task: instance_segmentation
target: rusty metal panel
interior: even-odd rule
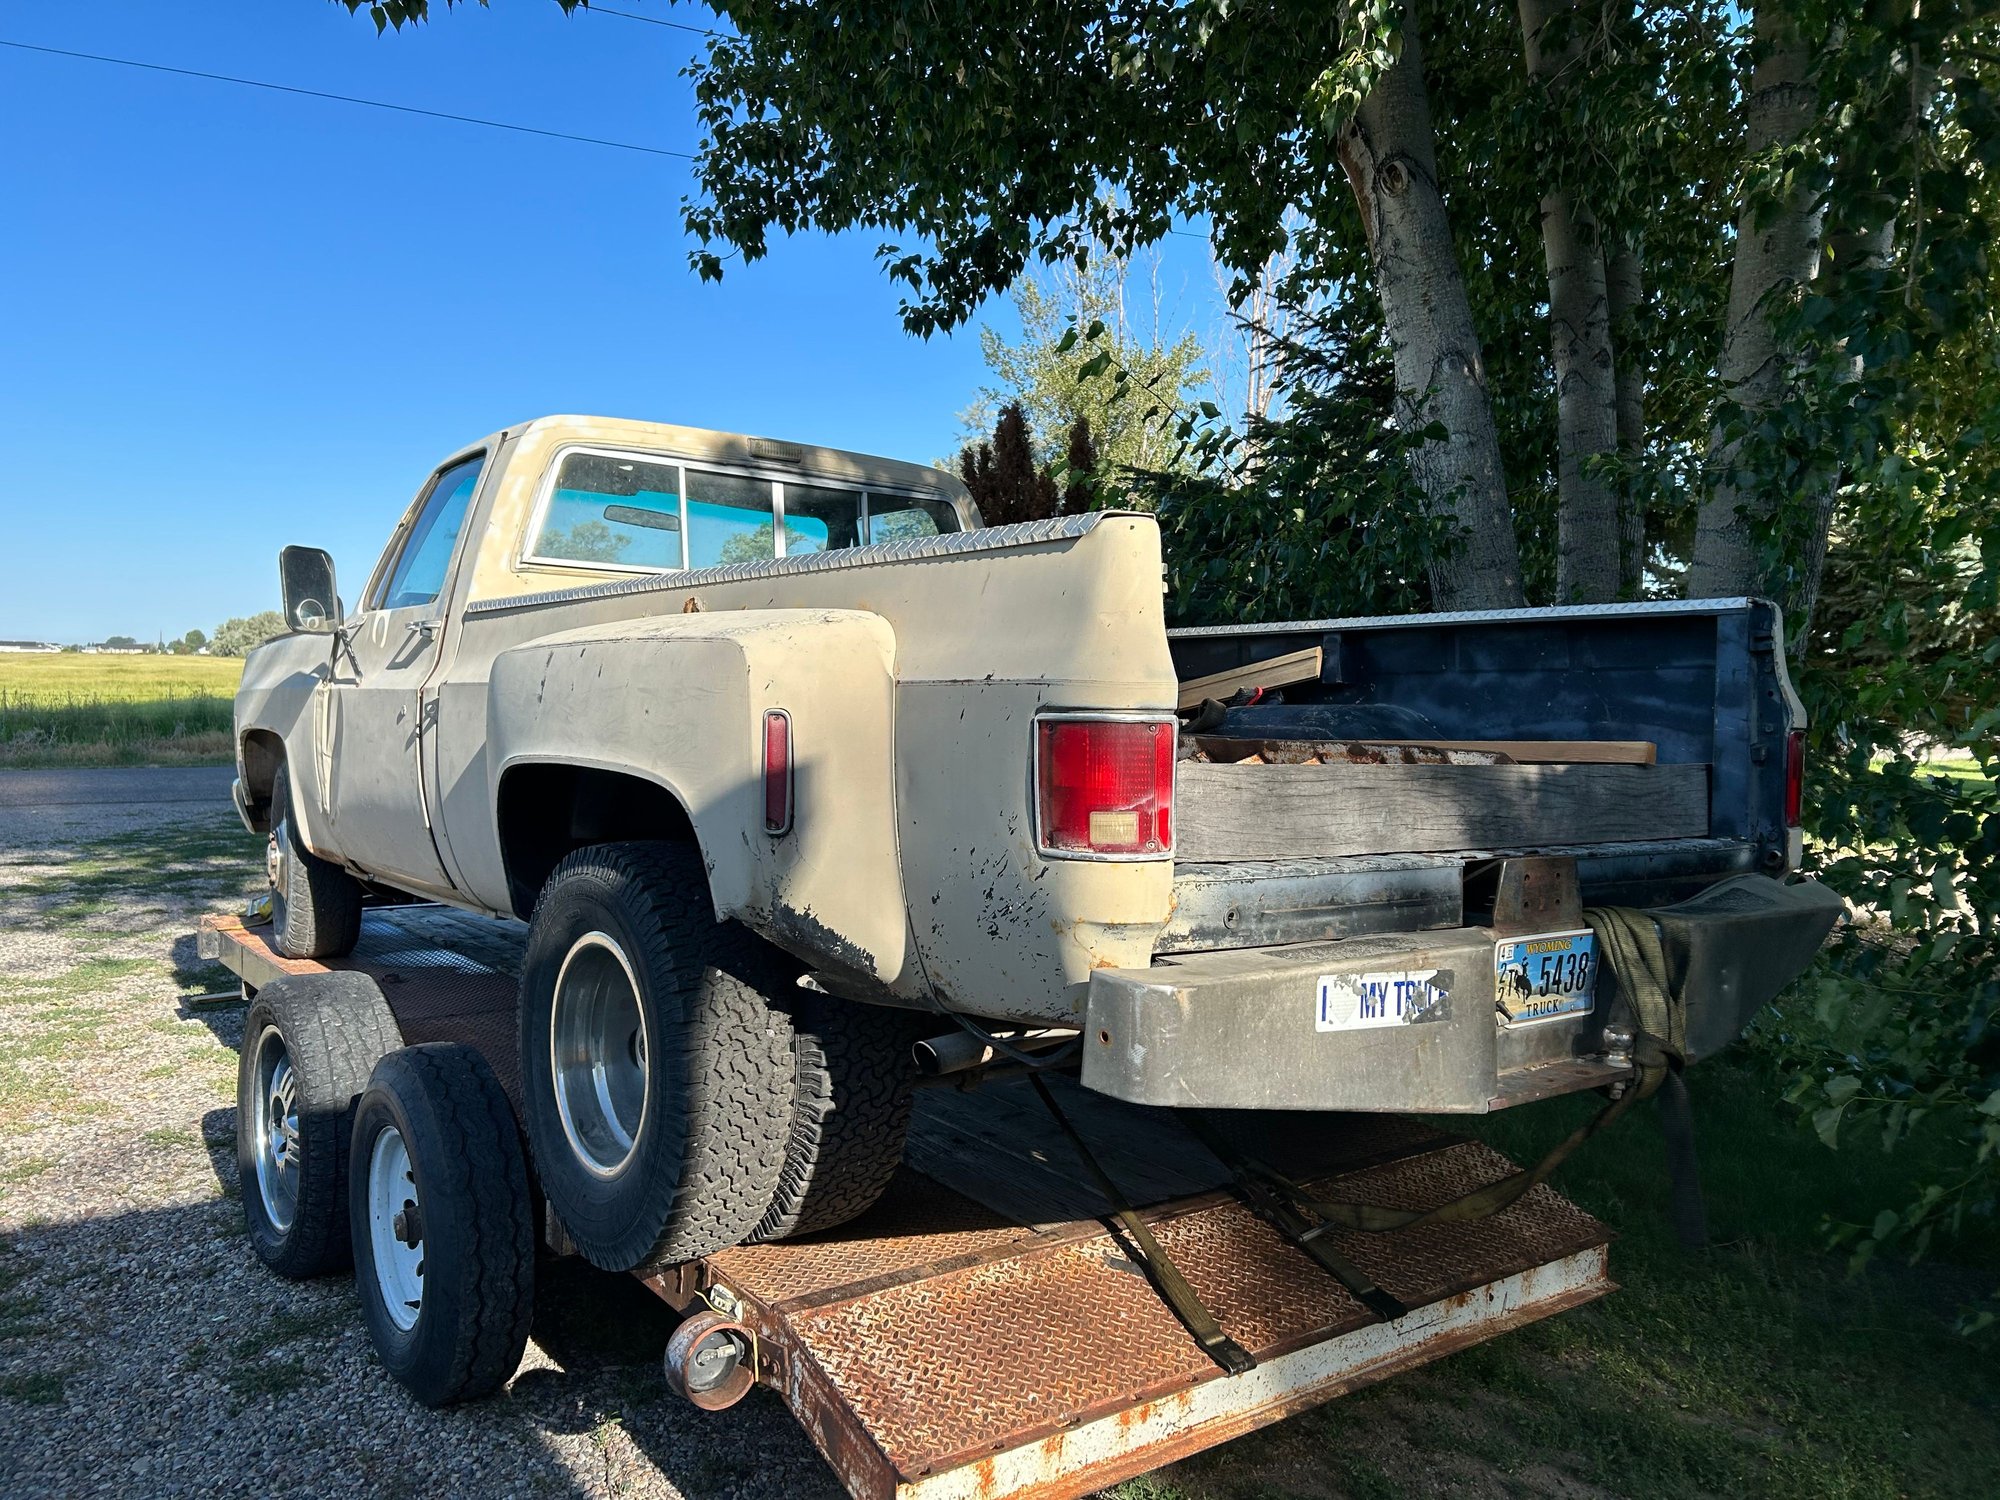
[[[1133,1473],[1176,1455],[1167,1451],[1130,1468],[1132,1449],[1116,1449],[1095,1424],[1118,1419],[1163,1423],[1158,1441],[1188,1453],[1230,1434],[1202,1427],[1208,1421],[1254,1425],[1358,1383],[1365,1368],[1411,1363],[1414,1349],[1450,1337],[1432,1353],[1486,1336],[1527,1307],[1552,1298],[1601,1295],[1606,1230],[1548,1189],[1540,1187],[1508,1211],[1476,1225],[1435,1225],[1387,1236],[1342,1235],[1338,1248],[1412,1307],[1408,1337],[1385,1329],[1330,1276],[1226,1195],[1167,1205],[1146,1215],[1155,1233],[1226,1330],[1260,1356],[1259,1372],[1226,1378],[1201,1354],[1114,1237],[1092,1223],[972,1252],[965,1263],[811,1295],[796,1290],[786,1306],[766,1309],[772,1339],[786,1347],[781,1388],[793,1402],[835,1401],[841,1414],[801,1416],[856,1495],[943,1494],[1079,1493],[1104,1482],[1100,1462]],[[1323,1196],[1406,1207],[1439,1202],[1506,1175],[1512,1163],[1479,1144],[1463,1142],[1317,1183]],[[1349,1353],[1296,1364],[1298,1379],[1270,1374],[1276,1362],[1358,1336]],[[1011,1466],[1015,1477],[996,1488],[964,1478],[968,1470]],[[1524,1282],[1558,1261],[1570,1267],[1550,1285]],[[1481,1290],[1512,1280],[1521,1284],[1496,1300]],[[718,1272],[746,1252],[729,1251],[709,1262]],[[1079,1449],[1066,1437],[1087,1429],[1099,1435]],[[1234,1395],[1198,1395],[1211,1386],[1229,1387]]]

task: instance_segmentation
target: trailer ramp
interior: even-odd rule
[[[1053,1122],[1020,1083],[921,1092],[905,1167],[880,1204],[850,1226],[794,1241],[737,1248],[646,1276],[647,1285],[681,1310],[718,1309],[754,1333],[755,1378],[781,1395],[856,1500],[975,1500],[1082,1496],[1434,1358],[1608,1293],[1608,1230],[1544,1185],[1484,1222],[1334,1237],[1336,1249],[1412,1310],[1385,1323],[1238,1201],[1219,1167],[1165,1113],[1119,1104],[1057,1079],[1062,1105],[1221,1326],[1257,1358],[1255,1369],[1228,1377],[1204,1356],[1152,1288]],[[375,975],[410,1041],[453,1039],[479,1046],[511,1091],[518,1089],[512,1001],[520,931],[434,907],[371,908],[355,955],[331,965],[282,958],[236,919],[208,919],[200,946],[255,986],[280,976],[352,967]],[[1454,1198],[1515,1170],[1498,1152],[1396,1116],[1230,1116],[1240,1144],[1308,1185],[1320,1199],[1419,1208]]]

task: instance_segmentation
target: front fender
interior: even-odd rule
[[[718,919],[737,919],[818,967],[900,996],[920,993],[896,846],[894,806],[894,633],[887,620],[865,610],[799,609],[693,613],[607,623],[540,637],[499,654],[491,673],[487,733],[495,792],[511,766],[533,762],[589,765],[620,770],[665,786],[688,813],[708,869]],[[791,717],[795,814],[790,832],[774,837],[763,830],[762,729],[766,709],[784,709]]]

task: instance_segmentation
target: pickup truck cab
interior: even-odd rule
[[[1629,1073],[1629,1024],[1583,911],[1616,903],[1652,911],[1685,1005],[1690,1059],[1724,1045],[1809,959],[1840,910],[1835,897],[1796,880],[1802,712],[1786,678],[1776,607],[1750,599],[1166,630],[1159,528],[1146,514],[1097,512],[989,529],[950,473],[851,453],[643,422],[563,416],[505,429],[451,456],[424,482],[352,606],[341,604],[326,554],[288,547],[281,566],[290,633],[251,654],[237,702],[238,809],[267,846],[279,946],[297,957],[333,956],[353,944],[363,899],[426,898],[530,926],[521,1004],[522,1109],[543,1190],[582,1253],[618,1270],[841,1222],[873,1200],[900,1154],[912,1040],[940,1033],[993,1053],[1080,1067],[1084,1084],[1132,1102],[1186,1107],[1476,1111],[1614,1082]]]

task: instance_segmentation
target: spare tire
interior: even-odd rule
[[[743,928],[716,922],[704,865],[691,844],[626,843],[592,846],[568,856],[549,879],[535,907],[524,959],[520,1012],[520,1052],[525,1123],[539,1183],[573,1244],[593,1264],[615,1272],[695,1258],[743,1241],[758,1227],[777,1187],[794,1118],[790,1022],[771,997],[783,998],[788,975],[779,955]]]

